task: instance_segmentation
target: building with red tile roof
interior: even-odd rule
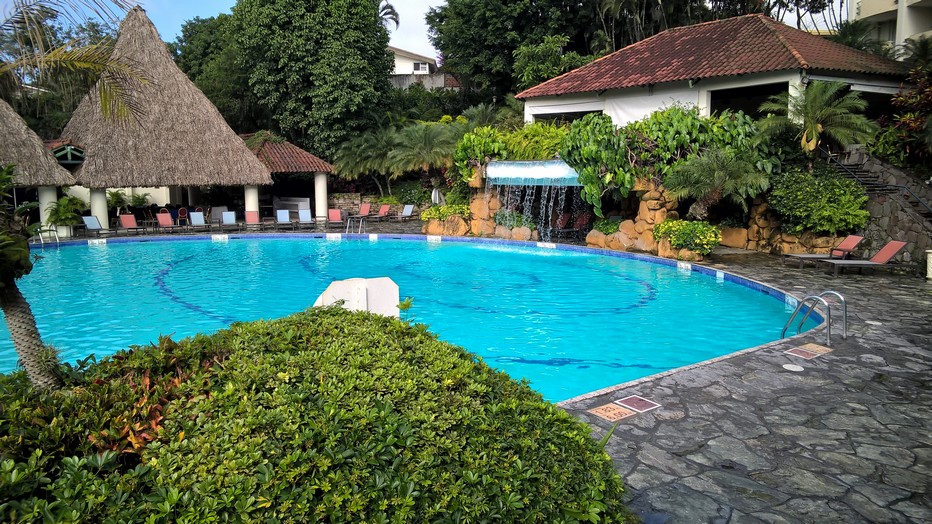
[[[619,125],[642,118],[654,111],[676,103],[697,106],[706,113],[731,108],[753,113],[768,96],[793,88],[798,89],[811,79],[840,80],[865,93],[869,103],[889,103],[889,95],[896,93],[907,71],[902,63],[853,49],[785,25],[759,13],[667,30],[601,58],[587,65],[549,80],[518,94],[517,98],[524,100],[526,120],[559,116],[571,118],[589,112],[604,111]]]
[[[272,174],[283,173],[333,173],[333,166],[327,162],[291,143],[282,139],[275,139],[269,132],[265,132],[258,138],[256,133],[245,134],[241,135],[247,145],[268,168]]]

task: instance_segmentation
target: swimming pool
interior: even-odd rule
[[[232,322],[281,317],[308,308],[333,279],[390,276],[400,287],[401,295],[415,298],[409,314],[447,341],[463,346],[515,378],[525,378],[550,401],[559,401],[594,390],[729,353],[777,339],[788,314],[782,293],[752,284],[738,285],[732,275],[658,259],[651,264],[620,253],[613,256],[583,248],[540,249],[532,244],[451,241],[427,242],[420,236],[390,239],[363,236],[326,239],[291,235],[244,236],[221,243],[208,239],[113,241],[97,246],[69,246],[44,250],[33,272],[21,281],[21,289],[32,306],[45,342],[60,348],[63,360],[71,361],[94,352],[100,358],[132,344],[146,344],[167,333],[177,338],[224,328]],[[0,373],[13,370],[17,359],[4,325],[0,350]]]

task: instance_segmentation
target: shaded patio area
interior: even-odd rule
[[[916,277],[882,272],[831,277],[821,268],[792,269],[782,267],[777,257],[759,254],[713,256],[708,264],[764,282],[802,297],[833,288],[848,299],[849,336],[846,341],[833,331],[831,351],[807,360],[784,352],[809,343],[825,346],[825,332],[817,332],[703,365],[633,382],[617,390],[562,403],[562,407],[593,427],[595,439],[603,437],[614,424],[589,411],[636,394],[661,406],[620,420],[606,448],[627,485],[630,505],[648,524],[715,522],[928,522],[932,517],[929,482],[932,477],[932,393],[928,376],[932,362],[932,283]],[[734,322],[734,312],[717,310],[709,304],[709,322]],[[786,370],[784,364],[802,366],[802,371]]]

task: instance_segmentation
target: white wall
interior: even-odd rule
[[[132,195],[141,195],[149,192],[148,200],[150,204],[155,204],[160,206],[164,206],[170,202],[169,187],[137,187],[135,188],[119,188],[129,197]],[[80,186],[71,186],[64,191],[68,194],[77,197],[87,202],[90,200],[90,189]]]
[[[533,122],[537,115],[541,115],[590,111],[604,111],[604,100],[594,93],[587,94],[567,95],[548,97],[540,97],[529,99],[525,101],[525,122]]]
[[[394,69],[392,74],[396,75],[429,74],[432,67],[436,69],[436,65],[435,61],[424,58],[414,58],[395,53]],[[414,66],[415,62],[425,62],[429,64],[427,71],[414,71]]]
[[[618,126],[622,126],[630,122],[640,120],[655,112],[678,104],[690,106],[699,105],[699,90],[695,88],[691,89],[686,83],[675,83],[652,88],[632,88],[610,92],[606,97],[604,112],[612,118],[613,123]]]

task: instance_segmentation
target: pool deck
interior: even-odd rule
[[[843,341],[839,323],[833,331],[831,351],[806,360],[783,352],[813,342],[818,353],[826,343],[824,330],[701,365],[633,382],[617,390],[561,403],[562,408],[592,426],[594,438],[602,438],[615,424],[588,411],[611,403],[614,416],[625,414],[613,403],[635,394],[661,405],[651,411],[635,403],[609,438],[606,449],[626,483],[629,506],[648,524],[670,523],[789,522],[932,522],[932,500],[928,491],[932,474],[932,391],[929,372],[932,365],[932,283],[916,276],[867,271],[833,277],[820,267],[783,267],[776,256],[733,251],[712,257],[706,264],[757,280],[801,297],[835,289],[848,300],[848,339]],[[732,322],[738,312],[717,310],[710,304],[711,321]],[[784,364],[801,365],[802,371],[786,370]]]

